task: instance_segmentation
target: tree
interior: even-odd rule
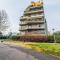
[[[3,11],[0,11],[0,32],[5,32],[7,30],[8,26],[8,18],[7,14],[5,10],[1,10]]]
[[[0,36],[1,38],[2,34],[0,31]]]

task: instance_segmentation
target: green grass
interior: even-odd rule
[[[12,41],[6,41],[10,44],[19,45],[21,46],[22,44],[24,47],[31,48],[34,50],[35,50],[39,52],[47,53],[48,54],[52,54],[60,57],[60,43],[39,43],[27,42],[14,41],[10,40]]]
[[[27,45],[31,46],[31,48],[35,50],[37,48],[39,49],[36,51],[42,50],[42,52],[55,55],[60,57],[60,44],[58,43],[31,43]]]

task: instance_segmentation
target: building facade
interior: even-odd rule
[[[37,1],[39,2],[30,2],[32,3],[28,6],[24,12],[23,16],[21,16],[20,21],[21,22],[20,25],[20,34],[23,35],[32,34],[30,35],[34,34],[32,35],[39,34],[47,34],[47,23],[45,17],[44,11],[43,2]]]

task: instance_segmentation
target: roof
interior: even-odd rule
[[[39,2],[41,1],[37,2],[31,2],[31,5],[34,6],[39,6],[43,4],[43,2]]]

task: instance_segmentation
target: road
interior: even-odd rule
[[[31,50],[33,49],[28,49],[18,46],[14,46],[1,43],[0,44],[0,60],[60,60],[60,58],[55,57],[50,55],[45,54],[36,52],[36,51]]]

